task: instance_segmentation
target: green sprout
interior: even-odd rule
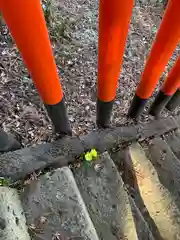
[[[85,160],[88,161],[92,161],[92,159],[93,161],[92,156],[90,152],[87,152],[85,155]]]
[[[92,149],[90,153],[91,153],[92,158],[96,160],[98,156],[98,154],[96,150],[97,149]]]
[[[9,182],[8,179],[6,179],[2,177],[0,177],[0,186],[9,186]]]
[[[96,150],[97,149],[92,149],[91,151],[86,153],[84,156],[85,160],[88,161],[96,160],[98,156],[98,154]]]

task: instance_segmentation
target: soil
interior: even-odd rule
[[[95,122],[96,118],[96,90],[97,68],[97,56],[98,50],[97,46],[98,36],[98,0],[43,0],[43,6],[55,57],[65,95],[65,99],[67,104],[69,117],[72,127],[74,135],[82,135],[96,128]],[[23,146],[27,146],[41,143],[53,140],[56,136],[42,103],[18,51],[3,20],[1,20],[0,31],[0,74],[1,78],[0,85],[0,125],[6,132],[10,132],[16,136]],[[113,112],[112,125],[132,124],[132,120],[127,119],[126,115],[137,86],[143,67],[164,12],[166,3],[164,0],[136,0],[135,4],[125,51],[123,64]],[[167,66],[160,82],[161,83],[180,52],[180,48],[178,46]],[[145,112],[139,121],[149,121],[149,117]],[[164,110],[163,115],[166,116],[172,114]],[[159,84],[153,96],[154,96],[159,88]],[[180,109],[177,109],[174,114],[178,113]]]

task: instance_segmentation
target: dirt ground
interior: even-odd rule
[[[97,70],[97,55],[98,51],[97,47],[98,33],[98,0],[66,0],[54,1],[44,0],[43,5],[58,69],[64,90],[69,116],[74,135],[81,135],[95,129],[96,88]],[[10,36],[6,26],[1,20],[0,33],[0,74],[1,78],[0,85],[0,125],[5,131],[10,132],[16,136],[21,142],[25,146],[37,144],[52,140],[56,137],[37,92],[17,50]],[[144,64],[160,22],[165,8],[165,0],[136,0],[129,32],[119,84],[117,91],[117,97],[114,105],[112,125],[132,124],[132,120],[129,120],[125,117],[143,69]],[[166,76],[168,70],[173,64],[180,50],[178,47],[170,61],[162,78]],[[142,116],[141,121],[147,121],[150,119],[146,113]],[[163,115],[168,116],[169,112],[163,112]],[[175,115],[179,110],[177,108]],[[159,86],[158,84],[156,92]]]

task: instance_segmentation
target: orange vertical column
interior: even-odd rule
[[[0,9],[20,52],[36,87],[45,105],[49,115],[55,127],[56,131],[64,134],[68,134],[71,132],[68,120],[64,101],[63,97],[63,93],[58,75],[54,58],[51,46],[45,21],[43,12],[41,7],[40,0],[0,0]]]
[[[172,0],[168,2],[168,4],[164,16],[156,37],[154,43],[143,72],[141,77],[140,82],[128,113],[129,116],[134,118],[140,116],[145,106],[147,101],[151,96],[155,88],[157,83],[163,72],[178,43],[180,39],[180,12],[179,14],[180,6],[180,0]]]
[[[97,111],[97,125],[103,127],[109,127],[113,103],[116,95],[116,90],[122,62],[124,50],[126,42],[127,34],[133,7],[133,0],[113,0],[109,1],[105,0],[100,0],[99,17],[99,38],[98,61],[98,88]]]
[[[175,93],[176,93],[176,101],[178,105],[178,102],[179,98],[177,98],[179,91],[177,91],[180,86],[180,56],[172,68],[163,85],[161,90],[160,90],[153,103],[150,109],[150,114],[156,116],[158,116],[165,107]],[[175,101],[174,99],[173,101]]]

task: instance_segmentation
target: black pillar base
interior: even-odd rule
[[[170,100],[171,96],[166,95],[166,94],[161,91],[160,90],[158,94],[155,99],[155,100],[152,105],[149,112],[152,115],[158,117],[161,113],[162,111],[165,107],[169,100]]]
[[[166,108],[170,111],[174,111],[176,108],[177,107],[180,105],[180,90],[178,89],[174,95],[172,97],[168,103],[167,102]]]
[[[58,104],[52,105],[47,105],[45,104],[46,109],[51,120],[55,128],[55,130],[56,132],[61,134],[62,135],[70,135],[71,137],[72,133],[71,128],[69,123],[67,113],[65,103],[63,98]]]
[[[128,116],[132,118],[139,118],[143,111],[148,100],[149,99],[142,99],[135,94],[135,95],[132,102],[128,112]]]
[[[98,99],[97,102],[97,120],[96,120],[98,128],[99,127],[106,128],[110,126],[110,122],[112,113],[112,111],[114,100],[110,102],[104,102]]]

